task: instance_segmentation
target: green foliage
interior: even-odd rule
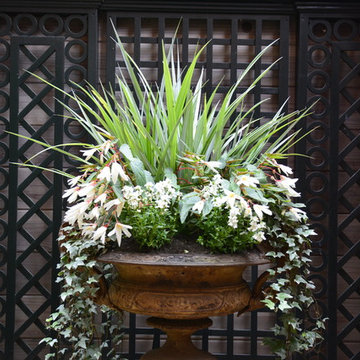
[[[47,337],[40,341],[51,347],[52,351],[46,355],[46,359],[57,359],[60,354],[67,356],[71,360],[92,360],[101,359],[103,350],[113,359],[120,359],[119,355],[114,352],[122,340],[122,332],[119,324],[113,325],[114,321],[120,324],[119,318],[120,314],[104,306],[99,307],[94,300],[99,289],[98,285],[100,276],[96,269],[99,265],[95,258],[105,250],[104,246],[96,242],[84,242],[79,236],[79,230],[71,226],[64,226],[58,239],[62,247],[61,265],[59,266],[58,281],[62,284],[61,305],[47,319],[48,329],[57,332],[57,338]],[[99,310],[109,319],[101,322],[95,319]],[[110,340],[102,341],[104,335],[113,342],[110,347]],[[106,267],[101,268],[104,274],[110,271]]]
[[[203,246],[208,248],[216,253],[236,253],[251,248],[257,243],[252,236],[254,234],[250,231],[245,231],[243,230],[249,227],[249,219],[245,218],[239,218],[239,223],[237,228],[230,227],[228,224],[228,218],[226,212],[221,208],[215,208],[207,216],[196,222],[196,224],[202,235],[198,237],[197,241]]]
[[[177,211],[167,211],[163,209],[159,209],[152,205],[136,210],[129,209],[124,209],[124,222],[132,224],[132,237],[142,248],[154,248],[158,249],[170,243],[178,231],[178,220]]]
[[[163,78],[159,84],[150,84],[117,37],[117,43],[125,63],[127,75],[122,68],[118,77],[118,92],[94,89],[91,85],[77,88],[83,95],[65,94],[77,103],[78,112],[63,102],[64,107],[92,137],[93,144],[76,144],[84,147],[83,157],[71,154],[64,150],[62,145],[51,146],[38,140],[26,138],[46,148],[30,159],[32,160],[43,151],[55,150],[80,162],[81,174],[70,181],[71,188],[64,192],[70,205],[63,220],[68,223],[59,239],[63,251],[59,275],[63,288],[61,296],[62,303],[49,320],[49,327],[58,333],[58,339],[46,338],[43,342],[76,360],[100,359],[102,350],[109,351],[112,360],[118,358],[115,349],[121,338],[119,329],[108,322],[96,325],[94,318],[98,308],[94,301],[98,290],[97,256],[116,243],[121,246],[122,236],[131,237],[145,248],[161,248],[181,231],[187,231],[196,236],[199,243],[215,252],[235,253],[264,242],[270,249],[266,255],[277,265],[268,272],[274,277],[263,303],[270,309],[282,313],[280,323],[273,328],[278,338],[267,340],[274,353],[282,359],[290,359],[290,354],[307,350],[319,341],[323,323],[320,318],[309,331],[303,319],[297,316],[297,311],[308,310],[313,304],[312,290],[313,284],[307,280],[310,251],[309,238],[313,233],[306,223],[307,219],[299,204],[294,204],[291,199],[300,195],[294,189],[296,180],[288,177],[292,170],[277,163],[275,159],[285,159],[289,148],[301,139],[299,131],[294,131],[294,126],[309,114],[309,110],[283,115],[284,104],[272,119],[265,121],[253,118],[253,113],[264,101],[246,109],[245,98],[275,64],[270,65],[238,96],[237,89],[255,64],[273,43],[261,51],[248,66],[222,99],[218,103],[218,86],[208,97],[204,93],[204,70],[196,80],[195,71],[198,60],[206,45],[196,52],[193,60],[186,69],[181,69],[176,57],[176,47],[173,42],[167,54],[163,44],[162,61]],[[114,344],[95,340],[107,332]],[[58,169],[53,172],[71,177]],[[56,355],[53,351],[46,358],[51,359]],[[61,347],[63,340],[72,345]],[[111,314],[110,310],[102,307],[101,311]],[[60,92],[65,92],[49,83]]]

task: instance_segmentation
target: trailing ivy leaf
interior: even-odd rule
[[[269,200],[264,196],[263,192],[257,189],[251,188],[249,187],[245,187],[245,193],[250,197],[253,199],[258,201],[262,203],[269,203]]]

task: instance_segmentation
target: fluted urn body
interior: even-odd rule
[[[118,276],[110,285],[103,297],[105,302],[116,308],[153,317],[148,321],[152,326],[163,329],[168,335],[168,340],[164,347],[150,352],[141,359],[190,359],[215,359],[212,355],[202,352],[194,347],[190,340],[190,335],[198,329],[209,326],[211,322],[208,317],[241,312],[251,309],[254,295],[248,284],[243,278],[243,272],[247,266],[264,264],[270,262],[259,252],[254,250],[240,255],[219,255],[161,254],[133,253],[110,252],[100,257],[99,261],[111,263],[117,268]]]

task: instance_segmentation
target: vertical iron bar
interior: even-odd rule
[[[161,79],[163,75],[163,68],[162,64],[163,58],[162,48],[163,44],[165,45],[164,37],[165,35],[165,18],[163,17],[159,17],[158,20],[158,49],[157,70],[158,74],[157,76],[157,80],[159,84],[161,83]]]
[[[129,316],[129,356],[135,356],[136,352],[136,315],[132,313],[130,313]]]
[[[134,55],[133,53],[135,63],[139,65],[137,66],[140,66],[141,52],[141,37],[142,21],[141,23],[142,18],[140,15],[135,17],[134,18]]]
[[[98,57],[99,53],[98,48],[99,44],[98,43],[99,38],[98,33],[98,14],[97,10],[91,10],[88,15],[88,40],[87,44],[88,48],[88,68],[87,75],[88,79],[87,79],[89,83],[96,87],[98,80],[98,71],[99,61]]]
[[[231,314],[227,316],[227,358],[228,360],[232,360],[234,355],[234,314]]]
[[[234,84],[236,82],[237,78],[237,48],[238,28],[238,20],[237,18],[233,18],[232,20],[231,18],[231,40],[230,38],[231,46],[231,53],[230,62],[231,60],[230,69],[230,84]]]
[[[338,174],[339,152],[339,132],[340,128],[339,119],[339,81],[340,83],[339,63],[341,52],[340,48],[333,42],[331,63],[332,71],[332,88],[330,91],[330,137],[331,145],[329,148],[329,168],[331,176],[329,184],[329,188],[330,198],[328,223],[329,229],[328,258],[328,311],[330,319],[328,323],[328,333],[327,340],[329,360],[337,360],[337,296],[334,295],[337,294],[337,252],[338,230]]]
[[[182,67],[183,69],[186,65],[187,66],[189,59],[188,60],[189,46],[189,19],[188,17],[184,17],[182,21]]]
[[[297,41],[296,57],[297,61],[296,66],[297,72],[296,77],[297,81],[296,92],[296,108],[301,109],[305,108],[307,96],[306,94],[307,84],[307,53],[308,31],[308,19],[306,15],[300,13],[298,22]],[[301,156],[295,156],[295,175],[299,180],[297,184],[298,189],[302,195],[302,201],[304,201],[305,188],[306,168],[305,158]],[[296,144],[296,152],[300,154],[306,154],[306,139],[303,139]],[[306,129],[306,119],[302,119],[296,126],[297,129]]]
[[[16,295],[16,260],[17,256],[16,252],[17,244],[17,199],[18,167],[11,162],[18,162],[18,138],[15,136],[10,136],[9,141],[9,205],[8,214],[9,222],[8,226],[7,265],[6,303],[6,317],[5,348],[5,358],[9,360],[13,359],[14,353],[15,309]],[[10,117],[9,130],[18,134],[18,117],[17,117],[19,105],[18,92],[19,45],[19,38],[13,38],[11,42],[11,47],[10,56],[12,65],[10,69]]]
[[[290,32],[289,25],[289,16],[283,16],[280,21],[280,33],[279,48],[280,56],[282,60],[279,63],[279,106],[283,104],[287,99],[289,95],[288,89],[289,87],[289,54],[290,50],[289,45],[289,36]],[[288,110],[288,103],[284,108],[285,114]]]
[[[205,85],[206,91],[207,96],[210,96],[212,90],[213,82],[213,42],[210,42],[206,48],[206,74],[207,84]],[[206,41],[208,41],[213,38],[213,18],[209,17],[206,22],[207,26],[207,37]]]
[[[106,87],[110,87],[115,90],[115,78],[114,73],[116,65],[116,48],[115,43],[112,39],[115,37],[113,24],[116,30],[117,16],[110,13],[107,17],[106,31],[107,35],[106,40],[106,70],[105,79]]]
[[[52,249],[52,303],[51,310],[53,313],[58,305],[58,296],[60,293],[60,286],[56,281],[58,271],[57,269],[57,265],[59,258],[59,250],[57,240],[57,235],[62,222],[62,176],[54,174],[53,208]],[[52,40],[56,50],[55,59],[55,74],[54,85],[63,90],[64,82],[64,47],[65,37],[60,37]],[[55,94],[54,123],[54,144],[62,144],[64,130],[62,114],[63,112],[63,107],[60,101],[63,102],[63,95],[60,90],[55,90]],[[63,165],[63,158],[61,154],[56,152],[54,155],[54,168],[62,170]]]

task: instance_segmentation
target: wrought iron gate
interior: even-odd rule
[[[283,58],[268,80],[254,89],[253,101],[271,96],[273,107],[263,107],[257,116],[269,117],[286,98],[296,82],[297,109],[318,100],[314,113],[301,125],[309,128],[318,127],[307,139],[299,144],[298,151],[307,153],[311,158],[297,158],[296,167],[311,219],[319,235],[313,239],[314,263],[311,276],[317,285],[317,296],[324,315],[330,317],[326,339],[322,347],[306,357],[313,359],[360,359],[360,241],[358,237],[360,214],[359,197],[360,173],[360,22],[358,5],[319,7],[301,4],[295,9],[291,2],[253,7],[230,2],[226,5],[199,1],[176,6],[159,1],[152,4],[89,0],[80,4],[66,0],[62,6],[57,1],[35,2],[36,7],[19,9],[9,1],[0,16],[0,174],[0,360],[44,359],[44,348],[36,343],[46,333],[44,319],[57,304],[56,265],[57,256],[56,233],[61,221],[61,204],[62,180],[39,170],[20,169],[7,163],[24,161],[37,150],[28,140],[9,137],[5,129],[50,142],[59,143],[83,137],[69,119],[62,121],[60,104],[53,100],[55,92],[48,87],[34,81],[25,70],[38,74],[64,89],[70,89],[71,80],[96,83],[100,63],[108,83],[113,81],[117,63],[121,64],[110,37],[104,38],[101,32],[112,33],[111,18],[126,45],[133,52],[135,59],[155,80],[162,75],[157,70],[161,55],[159,38],[169,42],[174,27],[182,17],[179,41],[182,47],[182,63],[187,64],[197,44],[213,39],[202,61],[206,69],[209,92],[224,75],[224,81],[220,90],[224,92],[255,53],[276,38],[281,39],[274,47],[274,56]],[[261,346],[261,338],[269,334],[268,325],[270,313],[258,311],[239,319],[231,315],[215,321],[215,326],[197,336],[199,346],[217,352],[217,359],[273,359]],[[141,317],[130,315],[127,323],[128,347],[124,352],[130,360],[138,359],[144,351],[142,344],[150,335],[153,346],[158,346],[162,340],[161,334],[146,327]],[[49,153],[40,159],[43,167],[56,166],[71,170],[70,161]],[[289,84],[288,72],[294,73],[294,51],[297,46],[297,79]],[[254,77],[273,60],[265,58],[254,70]],[[256,279],[257,271],[254,267],[248,278]],[[295,24],[298,28],[298,38],[295,44]],[[138,11],[139,4],[147,9]],[[97,8],[103,11],[99,17]]]

